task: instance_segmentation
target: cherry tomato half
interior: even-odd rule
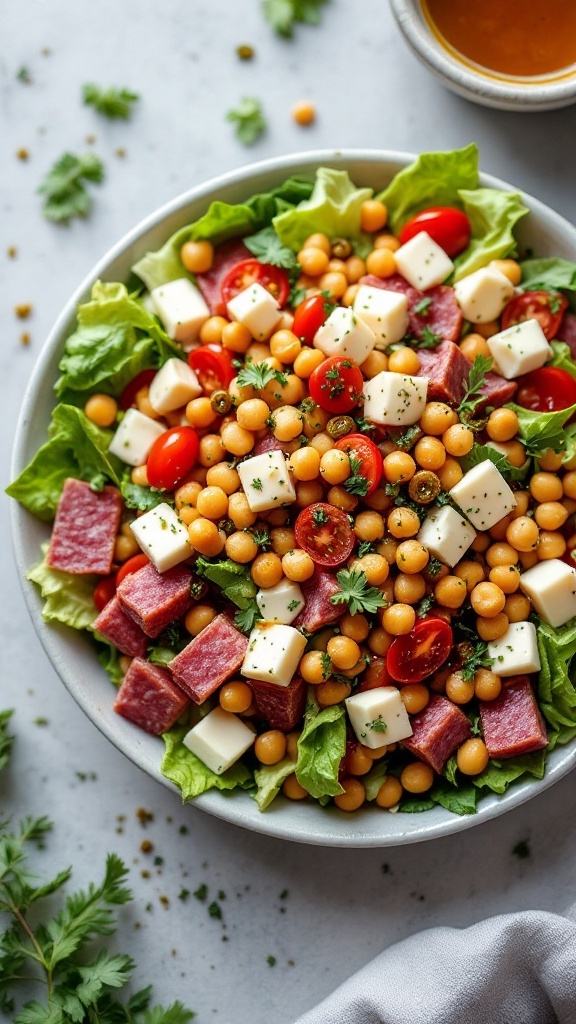
[[[408,220],[401,230],[399,236],[400,241],[403,245],[420,232],[424,231],[451,257],[455,256],[468,246],[471,234],[471,226],[468,217],[461,211],[452,207],[443,207],[439,206],[423,210]]]
[[[321,502],[306,507],[298,516],[294,525],[295,538],[298,546],[307,552],[316,564],[326,567],[339,565],[346,561],[354,547],[355,537],[345,513],[329,504]]]
[[[368,480],[368,489],[365,494],[371,494],[379,485],[383,472],[383,461],[381,453],[375,444],[365,435],[358,433],[353,433],[345,436],[336,442],[334,447],[348,454],[350,458],[361,461],[356,473]]]
[[[98,612],[101,612],[104,608],[115,595],[116,591],[116,576],[112,574],[101,579],[95,588],[93,595],[94,604]]]
[[[518,378],[518,390],[515,397],[515,402],[523,408],[539,412],[550,412],[563,410],[576,403],[576,380],[565,370],[559,367],[549,367],[545,366]]]
[[[317,294],[306,297],[295,309],[292,331],[304,344],[312,345],[315,334],[323,324],[333,307],[323,295]]]
[[[216,344],[207,344],[192,350],[188,356],[189,366],[194,370],[205,393],[210,395],[214,390],[227,389],[235,375],[231,354]]]
[[[117,571],[115,579],[116,581],[116,587],[129,575],[134,573],[145,566],[149,561],[148,557],[143,553],[139,553],[126,560]]]
[[[561,294],[544,291],[527,291],[512,298],[503,311],[501,323],[503,330],[520,322],[530,319],[537,319],[547,339],[551,340],[556,337],[564,312],[568,305],[567,299]]]
[[[149,386],[158,371],[151,368],[143,370],[132,379],[126,386],[122,392],[119,403],[121,409],[126,410],[135,404],[137,393],[144,387]]]
[[[437,671],[449,656],[452,646],[452,629],[444,619],[430,617],[418,621],[410,633],[395,637],[386,655],[386,666],[392,678],[398,682],[406,684],[420,682]]]
[[[347,413],[358,404],[362,397],[363,377],[359,368],[352,360],[338,356],[333,356],[323,361],[312,373],[309,379],[309,390],[312,398],[320,408],[328,412],[337,413]]]
[[[290,287],[288,275],[280,268],[276,266],[262,263],[256,259],[247,259],[241,261],[231,268],[222,280],[221,289],[222,301],[226,304],[239,293],[255,283],[260,284],[270,292],[281,307],[285,305],[289,295]]]
[[[199,441],[197,433],[192,427],[184,426],[178,426],[170,429],[161,434],[154,443],[148,457],[146,465],[148,479],[150,486],[163,490],[173,490],[177,485],[195,465],[199,450]]]

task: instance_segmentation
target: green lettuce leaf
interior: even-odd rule
[[[555,629],[541,620],[537,624],[537,636],[541,665],[541,669],[538,677],[537,694],[539,704],[546,721],[555,729],[560,730],[564,727],[571,729],[576,727],[576,689],[571,678],[572,662],[576,653],[576,619],[572,619],[564,625]]]
[[[460,190],[476,189],[478,185],[478,147],[473,143],[463,148],[451,151],[423,153],[411,164],[397,173],[390,184],[376,197],[385,203],[389,212],[388,225],[396,235],[408,220],[422,210],[436,206],[454,206],[462,209]]]
[[[473,785],[479,789],[487,789],[500,795],[504,793],[512,783],[527,774],[531,775],[539,779],[543,778],[545,771],[546,749],[532,753],[499,760],[490,760],[485,770],[473,779]]]
[[[531,459],[527,459],[522,467],[514,467],[502,453],[488,445],[474,443],[472,448],[468,454],[460,458],[461,465],[465,472],[485,461],[491,461],[509,483],[522,481],[530,470],[532,465]]]
[[[462,816],[476,813],[478,798],[478,792],[471,783],[460,784],[456,787],[447,780],[440,780],[430,792],[430,798],[434,804],[438,804],[451,812]]]
[[[47,566],[45,559],[32,567],[27,574],[27,578],[39,587],[44,603],[41,616],[48,622],[59,622],[78,630],[90,629],[97,615],[93,595],[99,576],[72,574]],[[47,550],[48,545],[43,545],[44,550]]]
[[[297,272],[299,266],[295,252],[281,243],[273,227],[269,226],[254,234],[244,239],[244,243],[251,253],[264,263],[281,267],[292,272]]]
[[[69,477],[75,477],[88,482],[94,490],[101,490],[107,481],[119,486],[120,462],[106,453],[113,433],[96,427],[77,407],[60,404],[53,410],[48,442],[43,445],[17,479],[6,488],[6,493],[17,500],[32,513],[44,521],[51,521],[54,517],[65,480]]]
[[[473,190],[459,189],[459,195],[462,206],[470,221],[472,232],[471,241],[467,248],[455,258],[454,280],[458,280],[474,271],[487,265],[491,260],[504,258],[515,255],[517,248],[513,232],[514,225],[529,212],[519,194],[490,188],[478,188]]]
[[[255,798],[257,805],[261,811],[265,810],[278,794],[283,783],[287,777],[295,771],[296,762],[289,758],[284,758],[279,762],[273,765],[261,767],[254,772],[254,777],[257,787]]]
[[[576,311],[576,263],[559,257],[542,257],[544,258],[528,259],[520,263],[522,273],[521,286],[523,290],[544,290],[554,292],[561,290],[568,299],[572,308]]]
[[[379,790],[385,780],[387,773],[387,758],[383,758],[374,762],[374,765],[366,775],[362,777],[362,783],[364,786],[367,800],[371,801],[375,800]]]
[[[247,609],[255,597],[258,589],[251,578],[249,569],[229,559],[225,559],[218,562],[211,562],[201,556],[196,560],[195,569],[197,575],[210,581],[220,588],[225,596],[241,609]]]
[[[120,667],[119,661],[122,656],[120,651],[112,644],[98,634],[95,634],[95,641],[97,648],[97,653],[98,659],[104,670],[108,675],[113,685],[119,687],[124,677],[124,673]]]
[[[341,760],[345,753],[346,733],[345,708],[343,704],[333,705],[321,710],[313,694],[309,694],[307,703],[303,729],[298,740],[298,756],[296,775],[301,786],[317,799],[334,796],[342,793],[343,789],[338,780],[338,774]]]
[[[350,239],[361,239],[361,204],[372,196],[374,190],[367,188],[357,188],[349,177],[346,171],[319,167],[312,195],[296,207],[274,216],[273,225],[282,244],[298,253],[309,234],[322,231],[331,237],[340,236]]]
[[[241,762],[237,762],[221,775],[214,774],[205,764],[183,745],[182,741],[190,726],[173,727],[173,729],[163,735],[165,750],[161,765],[162,774],[179,788],[184,802],[210,789],[229,790],[237,788],[249,788],[253,785],[252,774]]]
[[[557,452],[566,451],[566,461],[571,457],[568,453],[567,446],[567,432],[564,426],[576,411],[576,404],[555,412],[541,413],[526,409],[513,403],[508,403],[506,407],[512,409],[517,414],[519,423],[518,435],[525,447],[527,454],[537,456],[550,449]]]
[[[566,343],[559,341],[551,341],[550,345],[553,351],[553,358],[545,364],[548,366],[558,367],[569,373],[572,377],[576,378],[576,363],[573,361],[570,348]]]
[[[163,503],[174,504],[169,495],[156,489],[140,485],[134,484],[131,479],[131,472],[128,468],[123,475],[120,484],[120,490],[125,503],[128,508],[135,509],[146,512],[154,508]]]

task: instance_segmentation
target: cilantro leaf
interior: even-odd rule
[[[103,89],[92,83],[83,85],[82,92],[83,104],[93,106],[96,112],[110,119],[122,119],[127,120],[131,115],[133,106],[140,98],[138,94],[126,88],[115,88]]]
[[[289,271],[297,271],[298,265],[296,254],[293,250],[282,244],[276,232],[272,226],[268,226],[260,231],[243,239],[244,244],[261,262],[284,268]]]
[[[286,38],[293,37],[295,23],[320,24],[320,8],[327,0],[263,0],[262,5],[265,19],[278,34]]]
[[[486,382],[486,373],[490,371],[493,361],[491,357],[481,355],[476,357],[470,369],[467,382],[464,382],[466,390],[463,398],[456,410],[460,418],[464,422],[468,422],[472,417],[478,405],[483,401],[484,397],[481,390]]]
[[[368,493],[369,485],[368,479],[360,472],[362,465],[362,459],[355,457],[350,452],[349,457],[351,473],[344,483],[344,487],[351,495],[364,496]]]
[[[263,389],[275,377],[276,371],[265,362],[257,364],[247,360],[246,365],[238,372],[237,379],[237,383],[239,387],[251,386],[259,390]]]
[[[254,626],[257,620],[262,618],[259,608],[255,600],[250,602],[247,607],[239,610],[234,617],[234,625],[241,631],[245,633],[250,633]]]
[[[441,335],[435,332],[426,324],[421,331],[421,335],[417,347],[424,349],[434,349],[441,343],[443,339]]]
[[[340,593],[334,594],[330,599],[331,603],[347,603],[351,616],[363,611],[374,615],[379,607],[386,607],[386,601],[378,588],[368,585],[368,581],[365,573],[361,571],[344,569],[337,573],[336,579],[341,589]]]
[[[67,222],[74,217],[85,217],[91,208],[92,200],[84,185],[85,181],[100,183],[104,176],[103,163],[96,154],[88,152],[79,157],[70,153],[63,154],[50,170],[37,191],[44,196],[43,212],[47,219],[59,222]]]
[[[267,127],[260,101],[252,97],[242,97],[237,107],[229,110],[226,115],[226,120],[234,124],[236,138],[245,145],[252,145],[262,134]]]

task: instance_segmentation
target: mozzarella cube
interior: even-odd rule
[[[197,342],[202,325],[210,317],[210,311],[199,289],[187,278],[180,278],[154,288],[150,294],[155,310],[170,338],[180,342],[186,352]]]
[[[313,345],[327,356],[340,356],[349,358],[360,364],[366,359],[375,346],[376,337],[373,331],[364,320],[357,316],[351,307],[337,306],[314,336]]]
[[[423,291],[440,284],[451,274],[454,268],[454,264],[445,251],[430,236],[427,232],[421,231],[398,249],[394,254],[398,272],[415,288]]]
[[[559,559],[543,560],[520,576],[520,585],[525,594],[529,597],[535,610],[543,620],[554,628],[563,625],[576,615],[576,567],[573,568]]]
[[[273,509],[293,502],[296,498],[296,494],[283,452],[275,449],[250,458],[238,464],[237,468],[242,486],[246,495],[251,511],[258,512]]]
[[[408,304],[406,295],[380,288],[361,284],[356,295],[353,305],[353,312],[364,321],[372,331],[375,336],[375,346],[379,349],[384,349],[400,340],[407,333],[409,322]]]
[[[450,489],[449,494],[475,528],[481,531],[486,531],[516,507],[516,500],[512,491],[497,467],[490,461],[483,461],[464,474],[461,480]]]
[[[349,719],[358,740],[365,746],[374,749],[408,738],[412,735],[412,729],[408,715],[400,696],[400,692],[395,686],[384,686],[367,690],[346,698],[345,702]]]
[[[247,651],[240,670],[241,674],[251,679],[270,682],[282,686],[288,686],[293,677],[306,646],[306,639],[297,629],[289,625],[266,622],[256,624],[250,635]]]
[[[276,300],[269,291],[260,284],[256,282],[240,292],[227,303],[227,309],[230,317],[244,325],[256,340],[260,340],[268,338],[281,317],[281,311]]]
[[[220,775],[233,765],[255,741],[256,734],[253,728],[236,716],[220,707],[216,707],[197,723],[183,738],[184,745],[204,763],[215,774]]]
[[[419,420],[426,404],[428,377],[415,377],[388,371],[383,371],[364,383],[364,416],[366,420],[380,424],[391,426],[403,426],[413,424]]]
[[[473,323],[486,323],[499,317],[506,304],[514,293],[514,288],[508,278],[495,268],[488,266],[471,273],[454,284],[454,294],[465,319]]]
[[[129,408],[125,413],[115,433],[108,450],[112,454],[131,466],[139,466],[145,463],[152,447],[156,440],[164,433],[167,428],[134,408]]]
[[[512,379],[536,369],[540,369],[553,354],[553,352],[539,323],[536,319],[530,319],[514,325],[488,338],[487,343],[497,371],[507,379]]]
[[[187,363],[175,357],[167,360],[158,371],[150,384],[148,397],[152,408],[160,414],[170,412],[183,406],[202,393],[202,388],[194,371]]]
[[[452,506],[433,507],[427,515],[417,535],[417,539],[429,552],[433,556],[451,568],[459,562],[476,537],[476,532],[467,520],[462,517]]]
[[[260,589],[256,595],[256,601],[264,621],[289,624],[301,613],[305,603],[301,589],[297,583],[285,578],[276,585],[267,589]]]
[[[166,503],[162,503],[133,521],[130,528],[140,547],[160,573],[164,572],[183,561],[191,556],[193,552],[188,540],[188,531],[173,508]]]
[[[513,676],[517,674],[539,672],[541,665],[538,649],[536,629],[532,622],[524,621],[510,624],[505,634],[496,640],[488,643],[488,656],[493,659],[492,671],[498,675],[504,677]]]

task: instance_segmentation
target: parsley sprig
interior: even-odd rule
[[[250,360],[247,360],[245,366],[238,372],[237,381],[239,387],[253,386],[256,390],[263,390],[269,382],[276,379],[281,385],[285,385],[287,379],[286,375],[270,366],[265,362],[257,364]]]
[[[344,484],[345,488],[351,495],[364,496],[368,493],[369,485],[368,479],[360,472],[362,467],[362,459],[355,457],[349,452],[349,459],[351,472]]]
[[[320,24],[320,8],[327,0],[263,0],[262,5],[265,19],[278,34],[286,38],[292,38],[296,23],[305,23],[313,25]]]
[[[267,126],[260,101],[253,97],[242,97],[235,108],[230,109],[226,115],[226,120],[234,124],[236,138],[245,145],[252,145],[263,133]]]
[[[482,393],[482,389],[486,382],[486,374],[490,371],[493,361],[491,357],[479,355],[475,358],[470,370],[467,382],[464,382],[466,390],[462,400],[456,410],[462,422],[468,423],[472,418],[479,404],[483,401],[485,397]]]
[[[111,119],[122,119],[127,120],[131,115],[133,106],[140,98],[138,94],[126,88],[112,88],[104,89],[92,83],[86,83],[82,89],[83,104],[92,106],[98,114]]]
[[[476,672],[481,668],[492,668],[493,660],[488,653],[488,644],[479,638],[475,631],[461,623],[458,628],[463,640],[458,646],[458,650],[463,663],[460,669],[462,677],[465,681],[473,681]]]
[[[85,187],[85,182],[101,183],[104,176],[104,165],[96,154],[88,152],[79,157],[70,153],[63,154],[50,170],[37,191],[44,196],[43,211],[47,219],[59,222],[67,222],[74,217],[85,217],[91,209],[92,199]]]
[[[386,601],[378,588],[369,585],[366,575],[363,571],[344,569],[337,573],[336,578],[341,591],[330,598],[331,603],[346,603],[350,614],[354,615],[360,612],[365,612],[369,614],[375,614],[379,608],[386,607]]]

